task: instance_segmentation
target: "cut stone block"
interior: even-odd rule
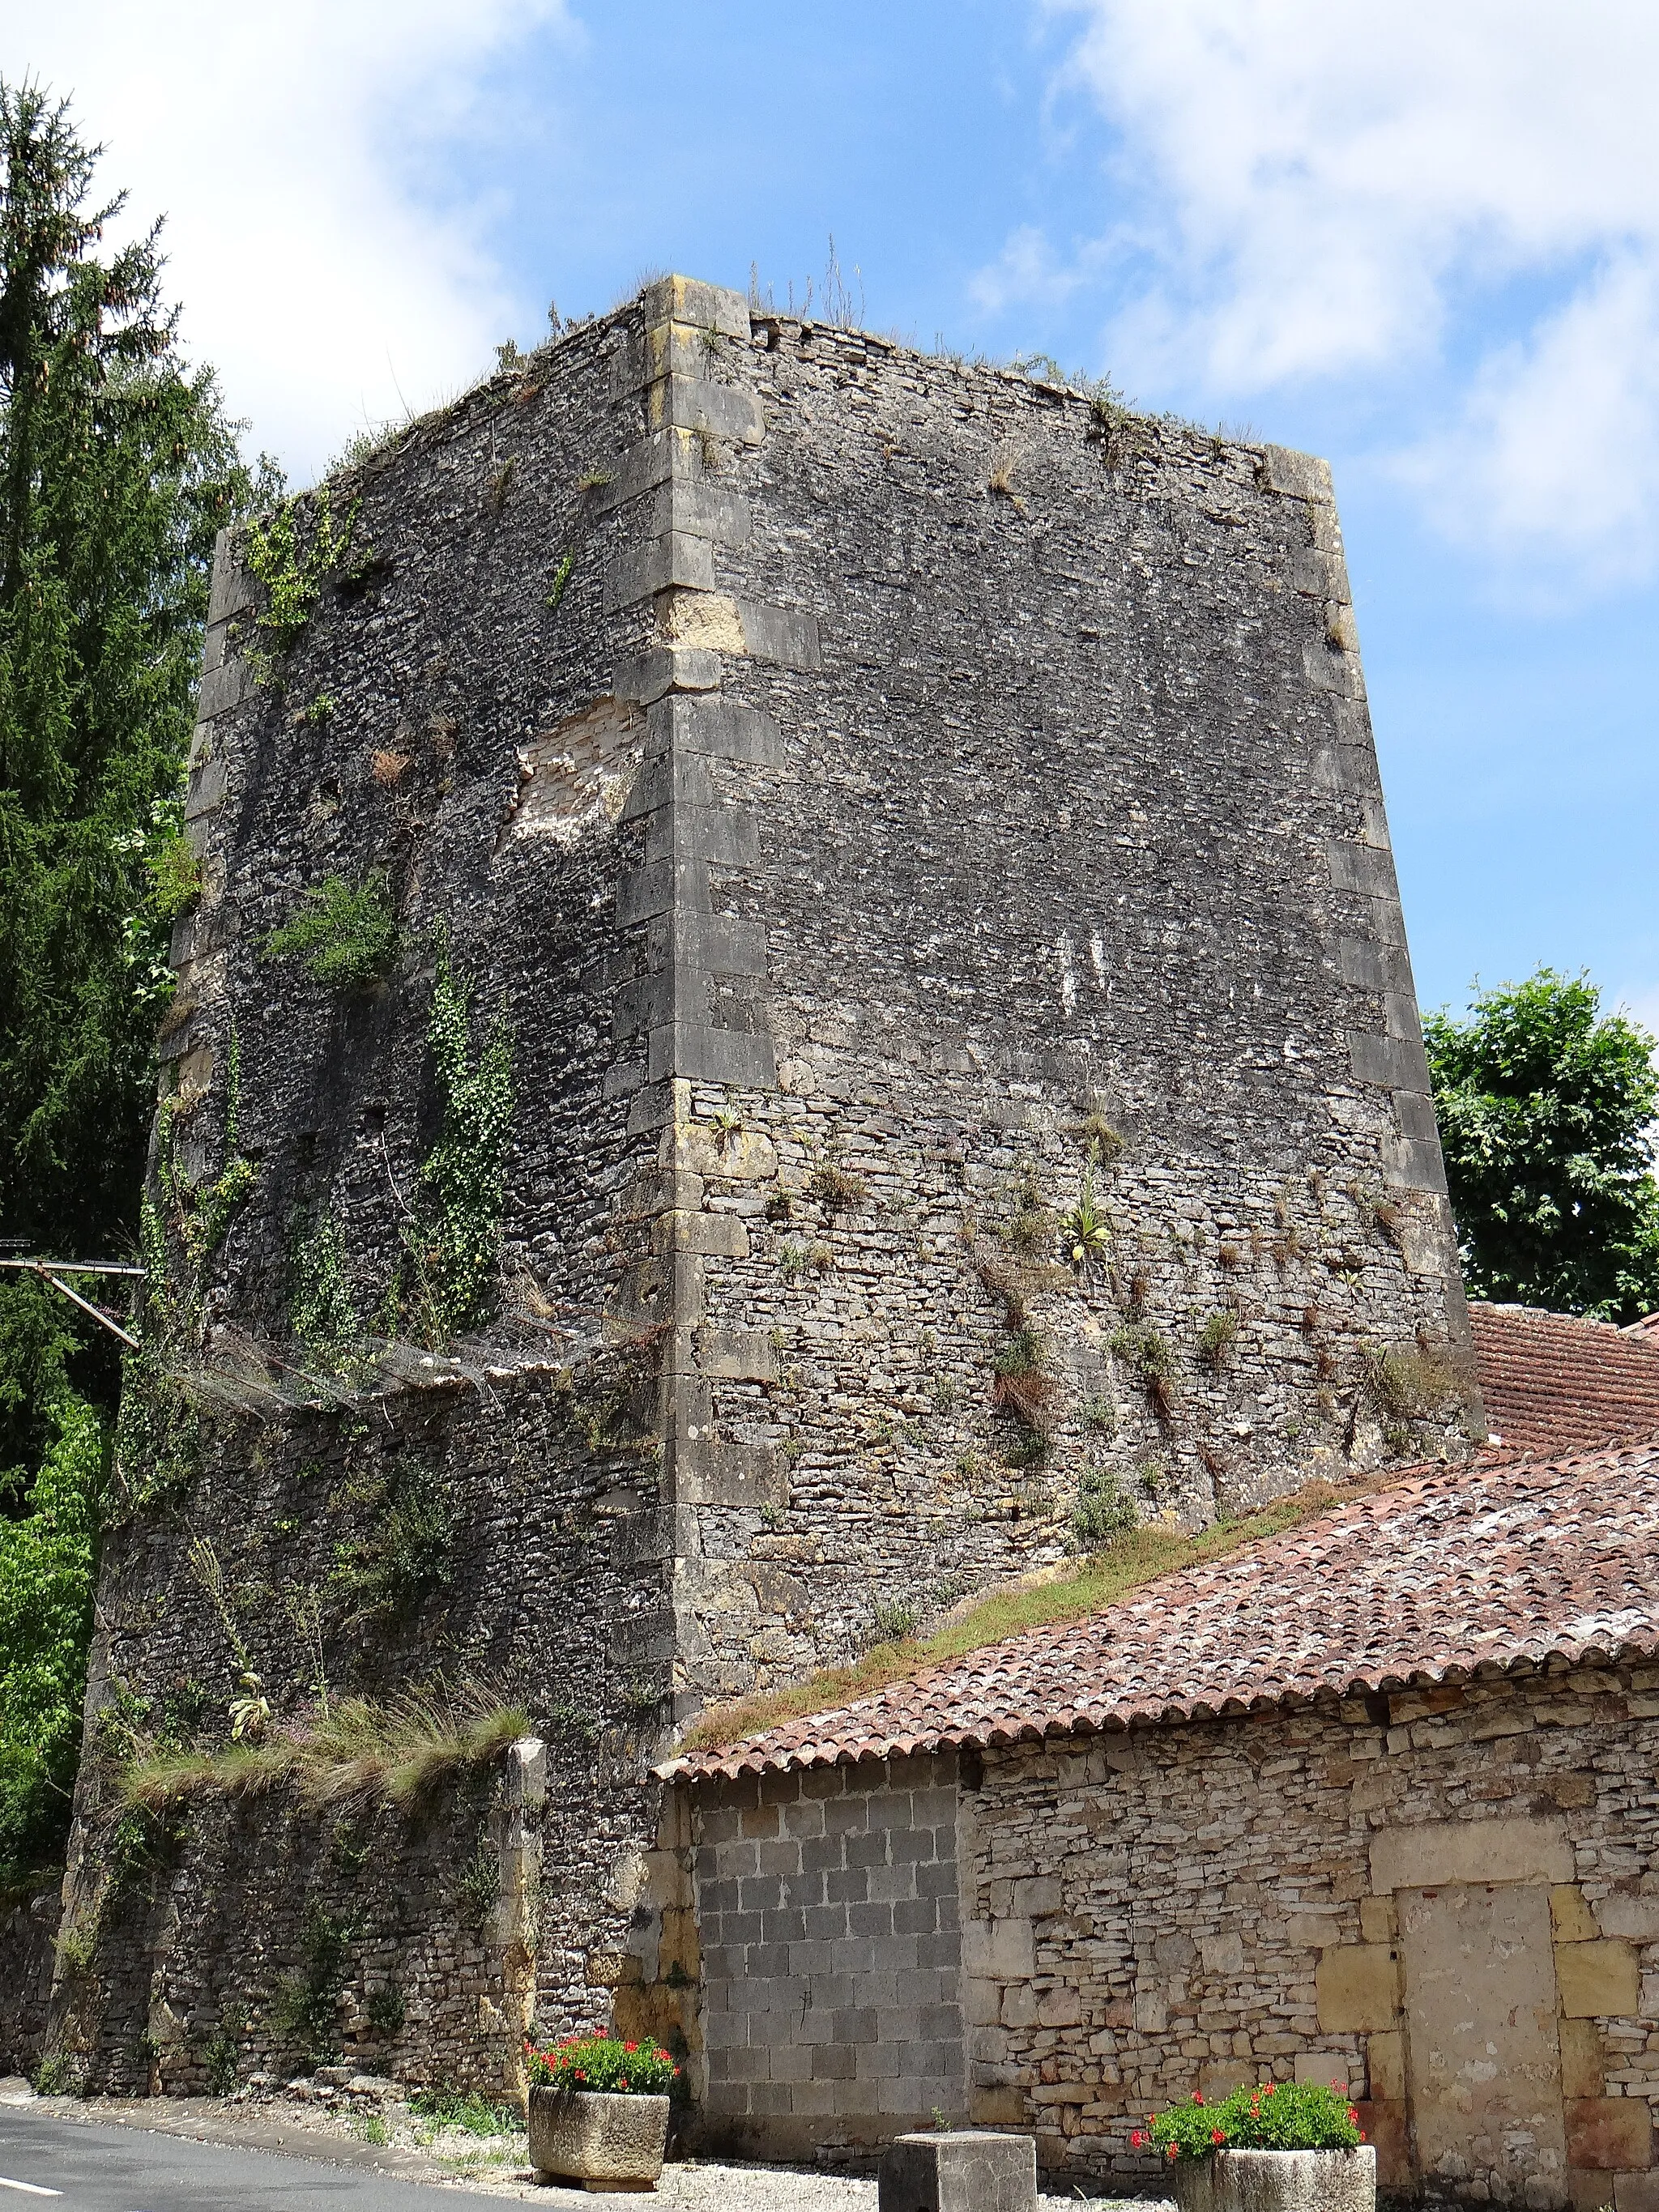
[[[1207,2159],[1182,2161],[1172,2171],[1173,2191],[1181,2212],[1375,2212],[1377,2161],[1371,2144],[1348,2150],[1285,2151],[1264,2150],[1222,2151]]]
[[[897,2137],[884,2154],[879,2171],[878,2192],[879,2212],[1035,2212],[1036,2199],[1036,2144],[1033,2136],[981,2130],[909,2134]]]
[[[1613,1939],[1559,1946],[1556,1952],[1556,1968],[1562,2016],[1570,2020],[1600,2017],[1635,2018],[1639,2007],[1639,1978],[1635,1954],[1626,1943]]]
[[[668,2097],[574,2092],[550,2087],[535,2087],[530,2092],[528,2117],[529,2160],[538,2177],[576,2179],[592,2190],[654,2189],[661,2171],[670,2108]]]

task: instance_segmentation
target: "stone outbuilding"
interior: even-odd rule
[[[1659,1806],[1654,1719],[1659,1712],[1659,1444],[1420,1474],[1356,1498],[1313,1524],[1157,1583],[1088,1620],[1034,1630],[854,1702],[671,1764],[670,1833],[702,1939],[701,2094],[708,2138],[768,2154],[875,2141],[938,2118],[1034,2129],[1048,2168],[1122,2182],[1147,2169],[1129,2136],[1151,2108],[1258,2076],[1341,2081],[1361,2106],[1386,2188],[1547,2208],[1659,2208],[1651,2106],[1659,2095]]]

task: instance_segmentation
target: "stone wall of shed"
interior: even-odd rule
[[[1659,2198],[1652,2115],[1659,2093],[1659,1800],[1652,1782],[1659,1669],[1583,1668],[1334,1705],[994,1751],[962,1766],[957,1836],[968,2118],[1035,2130],[1046,2168],[1121,2188],[1153,2178],[1128,2139],[1147,2114],[1198,2090],[1212,2098],[1246,2079],[1346,2081],[1377,2146],[1383,2187],[1455,2200],[1644,2212]],[[703,1925],[754,1942],[798,1944],[749,1996],[752,1953],[721,1942],[704,1957],[709,2121],[758,2148],[796,2142],[799,2111],[818,2111],[821,2142],[866,2130],[869,2106],[844,2098],[865,2062],[857,2020],[835,2023],[854,2048],[798,2057],[815,1985],[865,1962],[860,1935],[818,1942],[831,1903],[790,1823],[856,1808],[857,1832],[908,1836],[918,1793],[944,1786],[954,1760],[910,1760],[890,1783],[879,1765],[689,1790]],[[800,1987],[768,2037],[773,1974]],[[1463,2046],[1491,2001],[1496,2057]],[[791,2052],[781,2085],[769,2071],[768,2047]],[[1413,1930],[1438,1913],[1431,1948],[1413,1949]],[[761,1920],[744,1921],[745,1881]]]

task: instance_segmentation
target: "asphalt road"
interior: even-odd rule
[[[451,2204],[489,2202],[422,2184],[262,2150],[226,2148],[121,2125],[87,2124],[14,2106],[0,2106],[0,2212],[34,2206],[48,2212],[434,2212],[440,2194]]]

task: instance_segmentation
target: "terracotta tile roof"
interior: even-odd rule
[[[1627,1326],[1625,1334],[1640,1340],[1646,1340],[1659,1343],[1659,1310],[1645,1316]]]
[[[1086,1620],[1030,1631],[837,1708],[785,1723],[735,1745],[666,1761],[661,1772],[695,1778],[834,1764],[1208,1716],[1318,1696],[1434,1682],[1550,1658],[1659,1651],[1659,1443],[1540,1462],[1502,1458],[1411,1477],[1225,1559],[1164,1578]]]
[[[1641,1323],[1634,1332],[1607,1323],[1515,1306],[1474,1304],[1470,1309],[1477,1366],[1489,1427],[1505,1449],[1557,1453],[1659,1435],[1659,1333],[1649,1335]]]

